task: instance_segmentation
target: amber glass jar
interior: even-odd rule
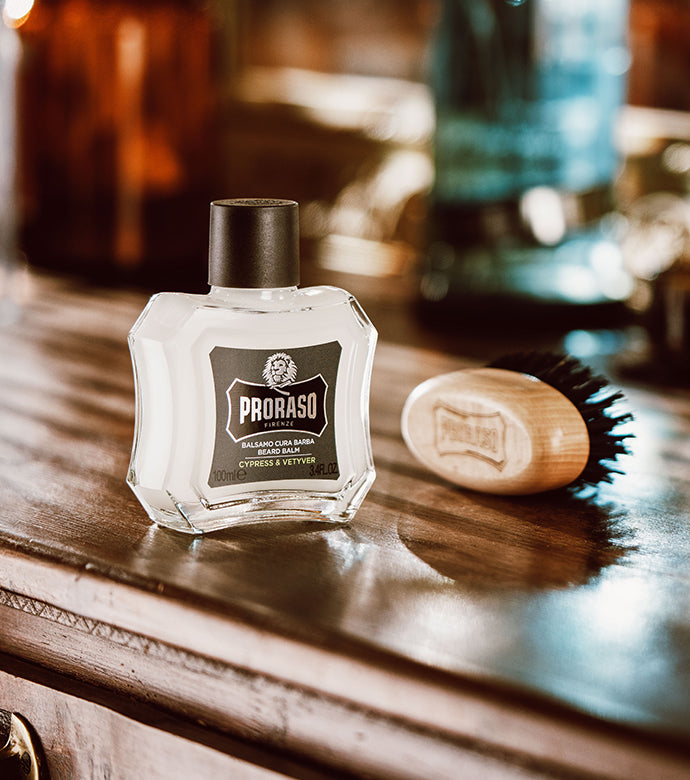
[[[19,130],[21,158],[22,243],[30,262],[107,281],[122,279],[159,285],[162,274],[171,287],[201,279],[206,260],[203,246],[209,201],[218,193],[223,167],[220,133],[220,99],[223,64],[220,47],[227,44],[219,9],[212,4],[181,0],[156,0],[144,3],[133,0],[37,0],[19,31],[23,46],[19,85]]]

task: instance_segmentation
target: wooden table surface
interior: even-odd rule
[[[623,474],[588,498],[561,491],[516,499],[457,490],[418,466],[401,440],[399,417],[405,397],[417,383],[433,375],[479,362],[490,347],[475,339],[474,351],[420,330],[398,299],[372,301],[370,312],[381,333],[373,374],[371,425],[377,479],[351,527],[318,531],[307,525],[243,528],[196,538],[153,527],[124,482],[133,433],[134,396],[126,334],[147,298],[140,292],[108,290],[31,271],[24,280],[19,317],[0,327],[0,638],[5,667],[14,659],[49,672],[40,683],[72,679],[184,720],[300,760],[331,778],[339,771],[365,777],[689,777],[690,761],[690,394],[687,389],[615,382],[626,391],[636,434]]]

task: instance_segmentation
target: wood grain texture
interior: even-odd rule
[[[234,757],[200,743],[136,721],[110,709],[52,688],[0,672],[0,691],[3,698],[14,703],[36,731],[43,735],[43,746],[51,780],[73,780],[77,778],[107,778],[111,780],[129,780],[133,778],[236,777],[248,780],[278,780],[292,775],[260,765],[256,762]]]
[[[237,529],[193,540],[152,526],[124,482],[133,431],[133,384],[125,337],[146,299],[139,293],[101,290],[31,273],[21,320],[0,330],[0,650],[194,720],[211,721],[216,729],[370,777],[445,776],[452,765],[511,767],[515,776],[681,777],[687,773],[690,724],[690,396],[686,390],[627,385],[625,390],[636,417],[633,451],[613,483],[588,496],[558,491],[514,499],[458,489],[418,465],[401,439],[400,414],[407,395],[420,382],[437,374],[477,365],[478,357],[428,349],[425,333],[400,332],[386,309],[360,297],[382,335],[374,366],[371,419],[377,481],[349,528],[322,530],[305,525]]]

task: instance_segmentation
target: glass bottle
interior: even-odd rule
[[[591,325],[595,315],[620,316],[632,284],[618,245],[613,186],[620,162],[614,132],[624,98],[629,56],[626,40],[628,0],[578,0],[575,4],[550,0],[443,0],[441,17],[434,43],[431,78],[436,114],[434,141],[435,178],[431,200],[425,270],[421,288],[422,306],[427,316],[455,323],[463,315],[501,324],[526,317],[541,324],[545,316],[557,316]]]
[[[18,82],[19,179],[21,186],[20,241],[32,265],[79,275],[103,284],[132,283],[153,289],[163,269],[170,285],[202,293],[207,203],[222,184],[227,161],[224,144],[223,96],[236,66],[236,4],[230,0],[159,0],[150,3],[137,0],[48,0],[26,5],[26,16],[18,31],[23,50]]]
[[[293,200],[240,199],[215,201],[211,205],[209,260],[209,294],[161,293],[153,296],[128,335],[136,386],[136,427],[127,481],[154,522],[185,532],[202,533],[249,522],[295,520],[346,522],[353,517],[374,479],[368,416],[369,385],[377,332],[352,295],[338,288],[326,286],[299,289],[298,206]]]

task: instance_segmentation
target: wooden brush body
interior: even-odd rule
[[[528,375],[500,368],[478,368],[462,370],[434,377],[421,384],[409,395],[402,414],[402,431],[406,444],[418,460],[430,470],[460,486],[490,493],[514,495],[535,493],[568,485],[581,474],[589,458],[590,444],[588,430],[578,409],[567,397],[547,383]]]

